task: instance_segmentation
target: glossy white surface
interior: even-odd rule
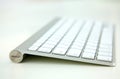
[[[68,1],[70,2],[66,1],[51,1],[53,2],[47,1],[40,1],[36,3],[37,2],[27,1],[22,1],[16,2],[18,1],[10,2],[5,3],[7,2],[0,3],[0,78],[3,79],[99,79],[97,78],[106,79],[120,79],[120,56],[120,47],[120,35],[119,37],[120,31],[120,6],[120,2],[114,1],[116,2],[110,1],[101,1],[97,2],[77,1]],[[37,57],[31,56],[27,58],[26,58],[24,62],[19,64],[12,63],[9,58],[9,52],[24,41],[30,36],[41,28],[44,24],[56,16],[63,16],[70,17],[87,19],[91,18],[95,20],[100,20],[112,23],[114,23],[117,25],[116,30],[115,37],[116,37],[115,41],[116,57],[116,63],[117,63],[116,67],[109,67],[96,65],[81,63],[63,60],[54,59],[41,57]]]

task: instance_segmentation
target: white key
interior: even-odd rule
[[[67,49],[65,48],[57,48],[53,50],[52,53],[57,54],[64,55],[66,53]]]
[[[105,27],[103,30],[102,37],[101,35],[101,40],[100,44],[105,44],[112,45],[113,38],[112,40],[113,36],[113,29],[111,25],[111,27],[109,26],[110,27]],[[106,40],[106,38],[107,38],[107,39]]]
[[[99,41],[97,40],[88,40],[88,44],[93,44],[91,43],[95,44],[98,44]]]
[[[49,53],[55,46],[55,44],[45,43],[45,44],[41,46],[38,50],[38,51],[47,52]]]
[[[83,46],[72,45],[71,48],[76,49],[80,49],[78,50],[83,49]]]
[[[83,52],[82,56],[83,58],[94,59],[95,54],[93,53],[89,53]]]
[[[43,44],[55,45],[56,45],[57,42],[55,41],[48,41]]]
[[[102,44],[101,43],[99,47],[102,48],[108,49],[112,49],[112,45]]]
[[[102,52],[107,52],[112,53],[112,49],[103,48],[99,48],[99,51]]]
[[[75,41],[74,40],[73,45],[82,46],[84,46],[85,42],[86,41],[80,42]]]
[[[97,46],[92,46],[86,45],[85,50],[88,49],[96,50],[97,48]]]
[[[86,45],[87,46],[95,46],[95,48],[98,44],[98,42],[93,41],[95,42],[89,41],[88,41]]]
[[[98,52],[98,55],[110,56],[112,56],[112,53],[108,52]]]
[[[40,47],[46,48],[44,47],[48,48],[52,48],[50,49],[54,48],[55,45],[49,44],[45,44],[42,46]]]
[[[86,49],[85,48],[84,53],[91,53],[95,54],[96,52],[96,50],[94,49]]]
[[[74,41],[74,44],[82,44],[80,43],[84,44],[86,41],[87,40],[82,40],[82,39],[77,37]]]
[[[46,53],[50,53],[52,49],[50,48],[42,47],[38,49],[38,51]]]
[[[62,44],[66,44],[67,45],[71,43],[71,40],[66,41],[68,40],[67,39],[63,39],[63,41],[62,39],[60,43]]]
[[[30,50],[34,50],[34,51],[38,49],[38,46],[36,46],[33,45],[27,49]]]
[[[56,47],[57,48],[66,48],[66,49],[70,46],[66,44],[61,44]]]
[[[36,41],[33,45],[35,46],[39,46],[43,44],[47,38],[43,38],[41,37],[40,39]]]
[[[97,56],[97,60],[108,61],[112,61],[112,57],[111,56],[107,56],[99,55]]]
[[[69,49],[69,51],[65,54],[69,56],[79,57],[79,55],[80,55],[82,50],[78,49]]]

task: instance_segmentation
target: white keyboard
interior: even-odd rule
[[[110,65],[110,66],[114,65],[114,55],[113,51],[114,37],[114,28],[112,24],[106,24],[102,22],[98,21],[88,20],[78,20],[72,19],[62,18],[58,20],[47,30],[47,31],[35,40],[31,44],[27,49],[29,52],[33,52],[30,54],[51,57],[56,58],[65,59],[69,60],[85,62],[97,64],[106,65]],[[29,54],[28,52],[27,54]],[[35,35],[34,36],[35,38]]]

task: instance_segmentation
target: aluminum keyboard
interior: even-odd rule
[[[55,55],[59,55],[65,57],[72,57],[84,59],[89,60],[101,61],[106,62],[112,62],[113,60],[113,25],[103,23],[103,22],[89,20],[85,21],[79,20],[70,19],[62,18],[53,25],[51,29],[50,29],[41,37],[28,48],[28,50],[32,51],[36,51],[40,53],[50,54]]]
[[[111,66],[115,66],[115,61],[114,42],[114,28],[113,24],[106,23],[99,21],[87,20],[83,20],[67,18],[55,18],[49,23],[33,35],[27,40],[10,52],[10,59],[14,62],[18,63],[22,61],[26,54],[27,55],[33,55],[49,57],[54,58],[69,60],[81,62],[91,63],[95,64]]]

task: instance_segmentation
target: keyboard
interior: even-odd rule
[[[112,66],[115,66],[115,61],[114,42],[114,25],[109,23],[110,24],[99,21],[89,20],[84,20],[68,18],[57,18],[53,20],[45,26],[32,36],[26,41],[15,49],[10,53],[10,59],[14,62],[20,62],[22,61],[25,54],[35,55],[49,57],[61,59],[70,60],[79,62],[83,62],[96,64]]]

